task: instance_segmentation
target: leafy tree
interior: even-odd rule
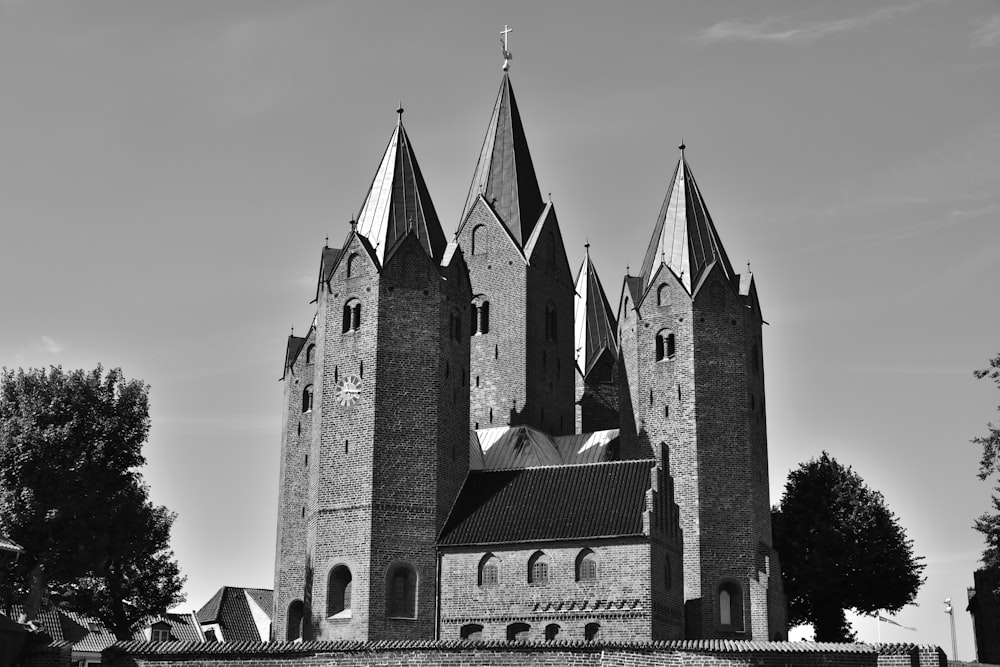
[[[145,485],[134,484],[123,489],[114,503],[114,523],[111,530],[108,556],[104,563],[92,573],[66,584],[53,586],[52,598],[61,605],[98,619],[121,640],[131,639],[133,631],[139,621],[185,601],[181,591],[185,580],[169,547],[170,530],[176,515],[150,502]]]
[[[975,529],[983,534],[987,545],[983,552],[982,561],[987,569],[1000,572],[1000,494],[1000,485],[992,497],[993,514],[985,513],[974,522]],[[982,453],[978,475],[983,480],[988,479],[991,474],[1000,471],[1000,426],[989,422],[987,426],[987,435],[974,437],[972,442],[982,447]],[[978,379],[990,379],[1000,388],[1000,353],[989,361],[990,367],[973,372]]]
[[[867,486],[859,475],[823,452],[819,459],[809,461],[790,473],[780,505],[772,509],[773,543],[780,556],[790,624],[813,623],[816,641],[849,641],[854,638],[844,614],[845,608],[869,615],[880,610],[897,611],[914,600],[923,581],[921,557],[914,556],[912,546],[895,516],[885,505],[883,495]]]
[[[61,367],[12,371],[4,368],[0,374],[0,530],[26,548],[15,567],[6,596],[24,596],[24,620],[34,620],[50,587],[65,587],[86,577],[101,577],[109,586],[112,579],[123,582],[129,578],[127,563],[142,565],[145,549],[148,564],[163,554],[172,514],[149,505],[137,468],[145,462],[141,449],[149,431],[148,386],[140,381],[126,379],[119,368],[104,372],[100,365],[95,370],[64,371]],[[143,521],[150,532],[145,545],[138,536]]]

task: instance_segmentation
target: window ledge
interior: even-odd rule
[[[403,621],[416,621],[419,620],[415,617],[394,616],[390,615],[386,617],[388,620]]]

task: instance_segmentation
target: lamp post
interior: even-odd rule
[[[952,659],[957,661],[957,641],[956,636],[954,615],[950,597],[944,600],[945,608],[945,613],[949,615],[952,645]]]

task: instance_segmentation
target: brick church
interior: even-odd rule
[[[616,307],[612,307],[588,253],[576,274],[568,261],[554,205],[542,197],[506,66],[457,230],[447,235],[435,210],[400,116],[356,220],[340,248],[323,247],[315,292],[316,313],[306,336],[289,336],[284,366],[284,400],[272,633],[275,640],[648,640],[692,638],[785,639],[786,622],[779,563],[771,537],[760,304],[752,274],[734,272],[682,147],[658,216],[649,215],[651,237],[639,275],[625,275]]]

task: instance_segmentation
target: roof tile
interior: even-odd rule
[[[642,515],[646,508],[645,494],[650,487],[650,469],[655,463],[649,460],[615,462],[531,468],[508,470],[470,471],[439,540],[441,546],[530,542],[618,536],[639,536],[643,534]]]

